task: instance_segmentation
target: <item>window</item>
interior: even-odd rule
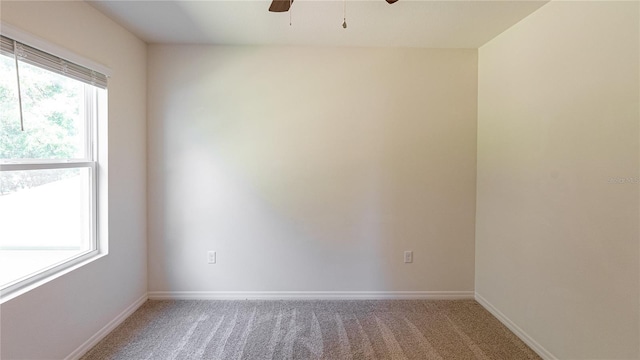
[[[98,254],[97,220],[98,164],[97,128],[98,108],[105,97],[106,76],[89,69],[5,37],[1,35],[0,70],[0,293],[4,296],[64,270]]]

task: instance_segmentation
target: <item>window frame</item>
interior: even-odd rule
[[[89,169],[90,183],[89,205],[91,213],[89,217],[89,239],[91,246],[89,250],[83,251],[66,259],[45,267],[32,274],[17,279],[0,288],[0,304],[5,302],[63,275],[107,255],[108,251],[108,229],[107,222],[108,218],[107,189],[107,120],[108,90],[100,88],[84,83],[84,99],[85,151],[84,158],[72,159],[34,159],[0,160],[0,171],[22,171],[56,169]],[[3,35],[30,46],[100,72],[110,78],[111,70],[103,66],[11,26],[0,21],[0,28]]]

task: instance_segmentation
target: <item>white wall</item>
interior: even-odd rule
[[[476,50],[159,46],[151,45],[148,57],[148,127],[149,291],[472,291],[474,287],[474,228],[475,206],[477,57]],[[206,250],[218,251],[218,265],[206,264]],[[414,250],[414,264],[403,264],[403,250]]]
[[[561,359],[637,359],[639,355],[639,205],[639,37],[638,2],[556,2],[549,3],[481,48],[479,54],[477,217],[476,222],[476,291],[552,354]],[[609,178],[633,178],[629,182],[618,184],[609,183]]]
[[[67,274],[1,305],[1,359],[57,359],[66,357],[126,308],[147,292],[146,263],[146,79],[146,45],[141,41],[84,2],[74,1],[20,2],[2,1],[0,20],[111,68],[114,73],[109,82],[109,160],[109,255]]]

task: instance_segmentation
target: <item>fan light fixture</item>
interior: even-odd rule
[[[269,8],[269,12],[286,12],[290,11],[293,1],[294,0],[273,0]],[[344,0],[344,14],[342,27],[345,29],[347,28],[346,17],[346,0]],[[385,0],[389,4],[393,4],[399,0]],[[290,14],[290,26],[291,24],[291,12]]]

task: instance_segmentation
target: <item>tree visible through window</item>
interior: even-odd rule
[[[0,288],[4,293],[44,272],[51,271],[67,263],[97,251],[96,230],[96,145],[95,122],[99,88],[65,75],[64,71],[52,71],[25,61],[26,56],[20,55],[16,70],[16,57],[5,52],[0,57]]]
[[[20,75],[22,94],[22,103],[25,126],[22,132],[19,116],[19,105],[17,93],[17,85],[14,59],[0,55],[0,159],[9,160],[36,159],[66,159],[83,158],[84,146],[83,132],[84,122],[80,113],[84,98],[84,84],[79,82],[28,64],[20,64]],[[0,186],[0,195],[4,195],[23,188],[29,188],[42,185],[59,179],[57,174],[33,173],[24,173],[11,176],[3,176]]]

